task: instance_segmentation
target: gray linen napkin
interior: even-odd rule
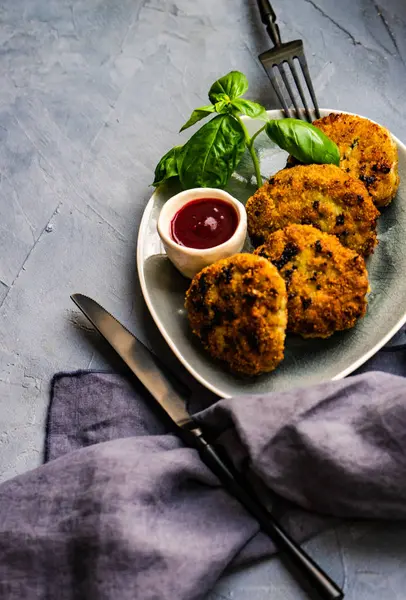
[[[49,415],[45,465],[0,485],[0,599],[90,599],[191,600],[203,598],[237,554],[242,562],[273,550],[250,516],[224,491],[193,449],[186,448],[162,420],[144,390],[115,375],[92,373],[55,376]],[[306,511],[337,517],[400,519],[406,518],[406,383],[402,377],[372,372],[337,382],[326,382],[311,389],[221,401],[196,417],[205,430],[226,444],[234,460],[259,478],[261,485],[276,492],[281,497],[275,508],[286,512],[285,520],[299,539],[318,529],[324,518]]]

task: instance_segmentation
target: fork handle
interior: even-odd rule
[[[281,46],[281,39],[278,25],[276,23],[276,15],[269,1],[270,0],[257,0],[262,22],[266,25],[267,31],[275,47]]]

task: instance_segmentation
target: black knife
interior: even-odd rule
[[[244,482],[242,475],[234,470],[230,463],[223,460],[213,446],[207,442],[203,433],[187,410],[185,402],[163,370],[158,359],[131,333],[117,320],[94,300],[82,294],[72,294],[71,299],[119,355],[129,368],[143,384],[175,424],[182,439],[197,449],[203,462],[212,470],[227,490],[238,499],[258,522],[265,533],[269,535],[278,548],[284,552],[303,579],[307,589],[318,594],[323,600],[338,600],[344,597],[343,592],[329,577],[286,532],[272,515],[249,490],[250,486]]]

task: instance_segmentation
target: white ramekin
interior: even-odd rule
[[[159,235],[164,245],[167,255],[176,268],[186,277],[191,279],[198,272],[206,266],[216,261],[233,255],[241,251],[245,241],[247,230],[247,218],[244,205],[225,191],[214,188],[196,188],[181,192],[169,199],[162,208],[158,220],[157,227]],[[178,211],[188,202],[202,198],[211,198],[220,199],[232,205],[238,213],[238,224],[235,232],[228,240],[217,246],[206,249],[196,249],[183,246],[175,242],[171,235],[171,222]]]

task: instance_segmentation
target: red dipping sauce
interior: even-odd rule
[[[205,249],[217,246],[225,242],[230,239],[237,229],[239,218],[236,209],[229,203],[221,199],[209,198],[200,198],[189,202],[182,207],[175,215],[171,223],[171,235],[174,241],[183,246],[198,249]]]

